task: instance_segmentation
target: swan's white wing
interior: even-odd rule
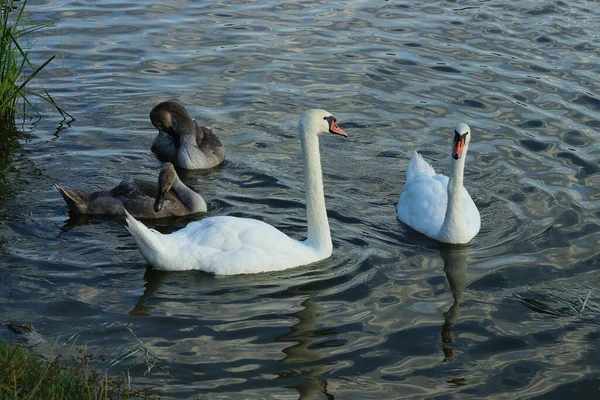
[[[223,275],[272,271],[284,269],[313,262],[317,255],[315,251],[301,242],[294,240],[272,226],[258,220],[225,216],[209,218],[196,222],[191,223],[183,229],[165,236],[170,244],[169,254],[176,254],[175,258],[170,264],[173,270],[198,269],[217,274]]]
[[[407,183],[418,176],[432,176],[436,175],[435,171],[431,165],[425,161],[417,151],[413,151],[413,156],[407,167],[406,174],[406,181]]]
[[[440,175],[429,176],[421,174],[415,177],[406,183],[397,206],[397,214],[399,219],[414,229],[431,237],[436,237],[442,225],[444,218],[447,205],[447,192],[448,176]]]

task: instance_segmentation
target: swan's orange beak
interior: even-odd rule
[[[455,131],[455,135],[453,145],[452,157],[456,160],[462,157],[463,152],[465,143],[466,141],[466,135],[461,135],[456,132]]]
[[[348,136],[347,133],[340,128],[332,118],[330,121],[329,129],[330,127],[329,132],[332,133],[340,135],[346,137]]]

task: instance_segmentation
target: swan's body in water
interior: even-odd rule
[[[166,101],[157,105],[151,110],[150,117],[152,123],[159,131],[153,142],[151,150],[161,159],[166,160],[181,168],[188,169],[205,169],[214,167],[222,163],[226,152],[221,141],[211,128],[199,125],[182,105],[173,101]]]
[[[63,197],[70,211],[75,214],[92,215],[120,216],[125,215],[125,208],[130,214],[140,218],[157,218],[186,215],[206,211],[207,207],[203,198],[181,182],[172,164],[166,162],[159,175],[158,184],[151,182],[135,179],[126,179],[113,189],[86,193],[65,189],[55,184],[54,186]]]
[[[462,122],[455,126],[450,172],[449,177],[435,173],[434,169],[415,151],[406,171],[406,182],[397,206],[397,213],[398,219],[420,232],[443,243],[460,244],[467,244],[480,231],[480,216],[477,208],[467,191],[463,186],[463,178],[465,161],[471,134],[470,127]]]
[[[259,220],[226,216],[213,217],[191,223],[181,230],[165,235],[148,228],[130,215],[126,216],[127,226],[146,261],[156,269],[170,271],[195,269],[221,275],[228,275],[276,271],[312,263],[329,257],[332,253],[332,244],[325,204],[319,149],[318,134],[329,132],[344,136],[348,136],[336,123],[336,119],[327,111],[315,109],[305,112],[299,119],[299,129],[304,165],[307,219],[308,231],[306,240],[300,241],[291,238],[272,226]]]

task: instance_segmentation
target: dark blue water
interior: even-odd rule
[[[27,2],[33,21],[56,24],[40,32],[32,53],[35,61],[57,55],[38,82],[77,120],[67,124],[41,102],[42,119],[20,122],[21,135],[3,144],[2,166],[10,164],[0,183],[0,321],[31,323],[58,351],[87,345],[90,352],[106,355],[109,374],[128,370],[134,385],[149,386],[165,398],[248,399],[378,399],[450,397],[537,398],[596,398],[600,387],[599,336],[600,167],[599,6],[596,2],[438,1],[434,2],[312,1],[93,2],[40,0]],[[326,198],[334,242],[334,257],[319,263],[279,273],[217,278],[200,272],[166,273],[149,270],[128,232],[118,220],[69,219],[65,204],[51,184],[88,190],[114,186],[127,176],[154,180],[161,164],[149,150],[155,132],[147,115],[156,102],[174,98],[187,106],[199,122],[213,127],[227,146],[227,161],[217,170],[182,173],[182,178],[210,202],[208,215],[241,215],[263,219],[300,239],[305,231],[302,164],[296,131],[297,117],[307,108],[320,107],[334,113],[350,137],[345,142],[326,137],[320,140]],[[394,207],[405,179],[404,172],[412,152],[418,149],[439,172],[448,173],[451,130],[458,120],[470,124],[473,133],[464,181],[482,216],[482,230],[468,248],[442,247],[397,221]],[[185,225],[189,220],[162,221],[155,227],[167,232]]]

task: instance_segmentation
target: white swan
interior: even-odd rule
[[[467,191],[463,186],[463,176],[466,155],[471,135],[471,131],[468,125],[463,123],[458,123],[455,127],[450,172],[449,177],[435,173],[434,169],[415,151],[406,171],[406,182],[397,206],[397,213],[398,219],[420,232],[441,242],[455,244],[466,244],[480,231],[480,216],[477,208]]]
[[[304,161],[307,222],[308,228],[307,239],[303,241],[295,240],[268,224],[258,220],[228,216],[213,217],[191,223],[181,230],[165,235],[148,228],[130,215],[126,215],[127,226],[146,261],[156,269],[170,271],[195,269],[221,275],[228,275],[276,271],[312,263],[329,257],[332,253],[332,243],[326,211],[319,151],[318,134],[329,132],[344,136],[348,136],[336,123],[336,119],[327,111],[315,109],[307,111],[300,117],[299,124],[300,139]]]

